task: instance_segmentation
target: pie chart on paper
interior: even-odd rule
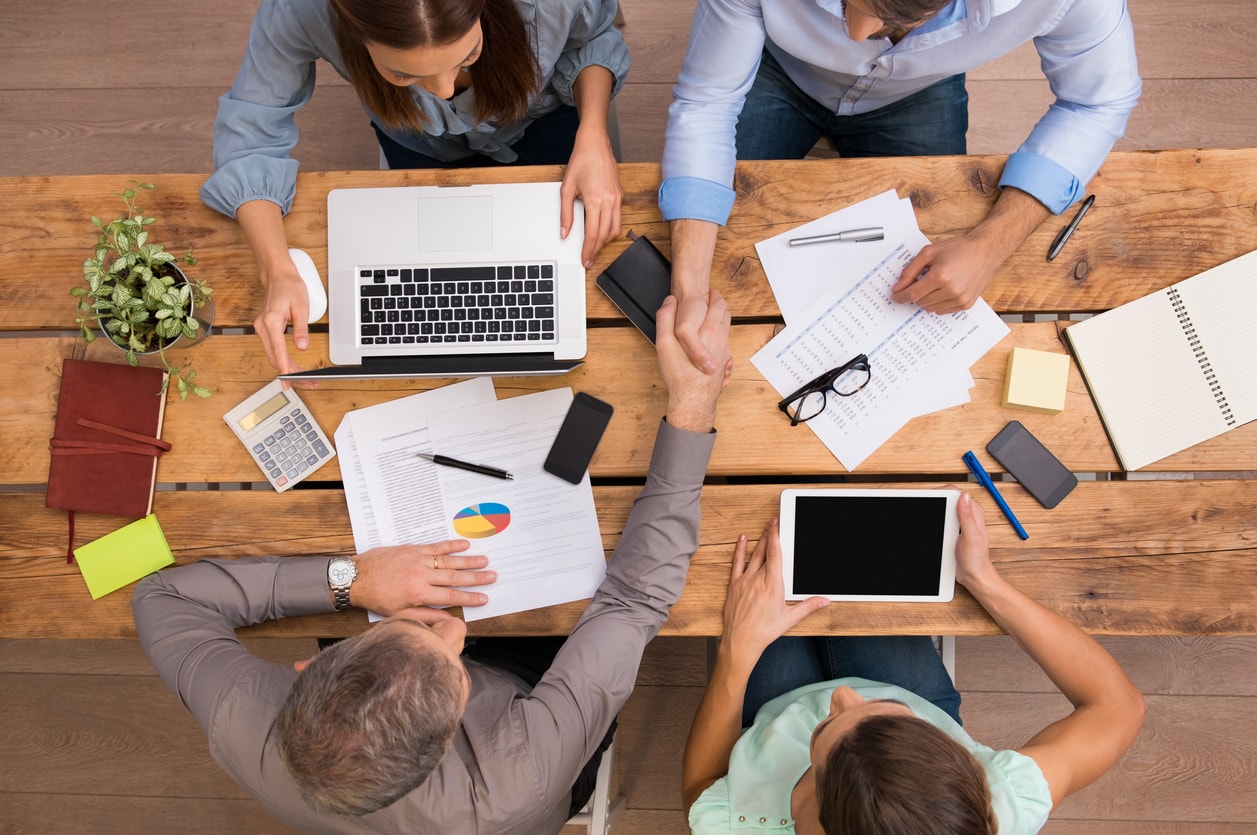
[[[466,507],[456,513],[452,521],[453,527],[457,535],[469,539],[475,539],[491,537],[503,531],[511,524],[511,514],[509,508],[503,504],[491,502],[483,502]]]

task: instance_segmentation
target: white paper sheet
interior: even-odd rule
[[[970,310],[945,316],[930,314],[914,304],[897,304],[890,299],[890,289],[918,248],[899,242],[881,264],[848,287],[832,287],[836,293],[815,301],[800,318],[807,325],[789,325],[752,358],[752,362],[783,397],[825,371],[861,353],[868,354],[873,373],[868,387],[850,398],[831,396],[825,412],[807,423],[847,469],[854,469],[912,417],[968,400],[967,391],[956,384],[968,375],[968,367],[1008,333],[1008,328],[981,299]]]
[[[819,298],[831,296],[841,288],[847,288],[874,269],[900,244],[908,246],[914,253],[927,244],[929,240],[919,231],[910,200],[899,198],[894,190],[888,191],[756,244],[756,249],[786,324],[795,324]],[[885,231],[885,240],[862,242],[832,242],[793,246],[788,243],[793,238],[825,234],[848,229],[881,226]]]
[[[436,465],[417,456],[421,452],[433,452],[427,421],[432,413],[488,402],[497,402],[491,378],[473,379],[348,413],[335,433],[356,549],[360,552],[379,545],[432,543],[446,539],[446,527],[440,511],[440,485]]]
[[[464,608],[464,618],[469,621],[591,597],[606,573],[599,526],[588,474],[575,486],[541,469],[573,397],[570,387],[434,414],[429,419],[432,443],[437,451],[454,458],[508,470],[515,478],[509,481],[448,467],[439,468],[443,503],[438,513],[445,525],[441,538],[467,538],[473,543],[469,553],[484,553],[499,577],[493,585],[479,589],[489,595],[488,605]],[[478,529],[486,529],[483,538],[474,537]],[[470,523],[471,529],[459,530],[462,522]]]

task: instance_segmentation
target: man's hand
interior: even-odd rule
[[[595,256],[609,240],[619,236],[621,228],[621,206],[623,194],[618,175],[618,167],[605,132],[600,135],[578,132],[575,144],[567,165],[560,191],[561,201],[560,232],[562,238],[566,238],[573,225],[575,199],[579,197],[583,201],[585,220],[581,262],[587,269],[591,267]]]
[[[992,247],[989,241],[974,237],[971,233],[965,236],[927,245],[906,265],[899,279],[892,287],[892,300],[898,303],[915,303],[931,313],[942,315],[968,309],[979,299],[1005,258],[1002,247]]]
[[[258,335],[262,341],[269,363],[282,374],[299,371],[300,367],[289,357],[285,333],[289,321],[293,326],[293,341],[296,348],[304,351],[309,346],[308,331],[309,298],[307,289],[290,257],[284,259],[276,269],[262,275],[264,290],[263,306],[253,324]]]
[[[926,246],[905,267],[899,279],[892,288],[892,299],[898,303],[916,303],[929,312],[942,315],[970,308],[987,288],[1001,265],[1050,214],[1049,210],[1033,196],[1016,188],[1006,186],[985,219],[966,235]]]
[[[675,334],[693,365],[707,374],[719,374],[721,369],[719,358],[713,356],[702,337],[701,330],[706,319],[710,297],[709,280],[712,260],[719,229],[715,223],[693,219],[678,219],[671,222],[672,264],[672,291],[677,298],[678,306],[675,319]]]
[[[740,658],[757,660],[767,646],[811,613],[828,605],[830,601],[823,597],[812,597],[793,605],[785,602],[778,520],[773,518],[766,526],[750,559],[746,560],[747,537],[744,533],[739,538],[732,561],[729,589],[724,608],[723,639]]]
[[[717,398],[732,376],[733,362],[728,345],[731,318],[726,304],[718,292],[711,290],[705,314],[696,334],[702,345],[723,369],[723,373],[707,374],[692,363],[676,334],[678,304],[675,296],[667,297],[657,314],[656,343],[659,365],[669,396],[666,416],[669,424],[680,429],[707,433],[714,427]]]
[[[388,616],[403,609],[426,606],[482,606],[489,600],[484,593],[464,591],[456,587],[486,585],[496,580],[496,571],[482,570],[488,563],[487,557],[480,555],[460,555],[456,554],[470,547],[467,540],[453,540],[427,545],[386,546],[372,549],[354,558],[359,572],[350,590],[352,605]]]

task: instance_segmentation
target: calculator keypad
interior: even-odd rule
[[[331,453],[317,426],[310,421],[300,408],[293,408],[290,412],[280,418],[279,427],[253,444],[252,450],[256,459],[274,485],[279,489],[299,478]]]

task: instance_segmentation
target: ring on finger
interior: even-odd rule
[[[439,570],[438,556],[434,554],[433,559],[433,564],[434,570]]]

